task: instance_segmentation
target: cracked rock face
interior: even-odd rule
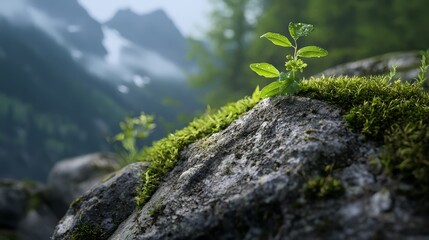
[[[252,110],[245,114],[223,131],[190,145],[182,152],[178,163],[168,175],[147,204],[141,209],[135,209],[114,232],[105,232],[102,238],[109,239],[373,239],[413,239],[417,237],[429,237],[427,227],[428,217],[417,212],[411,200],[397,194],[393,188],[386,187],[386,181],[391,185],[395,182],[374,169],[369,160],[376,160],[379,149],[348,129],[338,108],[320,101],[296,97],[277,97],[263,100]],[[305,192],[307,180],[328,176],[337,180],[344,186],[344,194],[332,198],[309,198]],[[91,217],[85,204],[89,205],[92,200],[87,196],[82,203],[68,211],[80,211],[81,216]],[[76,221],[75,216],[69,214],[62,221]],[[94,190],[100,192],[109,191],[107,185]],[[107,218],[97,218],[100,225]],[[122,189],[129,189],[129,185],[121,185]],[[120,211],[100,208],[100,211]],[[107,201],[102,197],[98,197],[99,202]]]

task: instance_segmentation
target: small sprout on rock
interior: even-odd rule
[[[114,136],[113,140],[121,143],[122,147],[124,151],[120,155],[122,158],[125,165],[135,162],[138,154],[137,139],[144,139],[148,137],[156,126],[154,122],[154,116],[141,113],[139,117],[133,118],[125,118],[125,120],[119,124],[122,132]]]
[[[280,94],[283,95],[292,95],[299,92],[300,88],[298,84],[299,82],[296,76],[297,72],[303,72],[307,65],[301,58],[320,58],[328,55],[328,51],[316,46],[309,46],[299,49],[298,47],[297,40],[301,37],[307,36],[314,30],[314,26],[310,24],[298,23],[291,23],[289,25],[289,32],[293,40],[293,43],[285,36],[278,33],[267,32],[260,37],[265,38],[272,42],[275,45],[288,48],[290,47],[294,49],[294,54],[286,56],[285,68],[286,72],[281,72],[274,66],[268,63],[254,63],[250,65],[250,68],[259,75],[268,78],[278,78],[278,80],[266,86],[259,92],[259,86],[256,91],[259,93],[261,98],[265,98],[275,96]]]
[[[425,50],[427,51],[422,51],[420,52],[421,56],[421,64],[419,70],[420,70],[416,79],[418,84],[424,88],[422,89],[428,90],[428,86],[427,88],[428,83],[427,78],[428,78],[427,73],[429,69],[429,50]]]

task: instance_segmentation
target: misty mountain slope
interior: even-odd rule
[[[89,74],[78,64],[71,57],[68,52],[39,30],[31,26],[21,27],[13,26],[4,20],[0,20],[0,84],[0,97],[3,101],[0,105],[0,119],[1,123],[0,140],[0,158],[3,166],[0,170],[0,176],[5,177],[44,179],[53,162],[65,157],[108,148],[103,136],[112,131],[125,114],[124,109],[128,107],[114,88]]]
[[[67,45],[71,48],[86,54],[91,54],[99,56],[103,56],[108,53],[102,44],[103,34],[101,24],[91,17],[83,7],[75,0],[28,0],[29,4],[41,11],[51,18],[57,26],[57,30]]]
[[[175,26],[165,15],[159,15],[171,28],[150,38],[155,41],[164,37],[176,36],[158,48],[146,48],[144,42],[135,42],[131,39],[124,38],[124,42],[132,43],[115,49],[105,44],[107,27],[92,19],[76,0],[55,1],[51,0],[17,0],[13,14],[6,11],[8,4],[0,2],[0,162],[0,178],[45,180],[52,165],[57,161],[65,158],[96,151],[113,150],[111,144],[106,142],[106,138],[118,132],[118,123],[127,116],[136,115],[142,111],[155,115],[158,127],[145,143],[149,143],[182,126],[202,107],[195,100],[201,93],[189,88],[186,82],[185,41]],[[170,55],[164,56],[159,50],[168,45]],[[116,62],[108,61],[112,54],[116,58]],[[157,25],[159,19],[154,22],[147,22],[148,25]],[[177,56],[175,61],[167,56]],[[124,25],[119,28],[128,28]]]
[[[128,9],[118,11],[112,19],[105,23],[106,26],[116,30],[124,37],[145,49],[149,49],[157,52],[166,58],[183,67],[188,67],[189,63],[186,58],[187,53],[186,40],[175,25],[173,21],[169,18],[163,10],[157,10],[149,14],[139,15]]]

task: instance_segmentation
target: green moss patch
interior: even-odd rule
[[[311,200],[331,198],[335,198],[340,196],[344,193],[344,189],[343,185],[340,180],[334,178],[330,176],[328,176],[324,178],[322,177],[317,177],[309,179],[305,185],[304,186],[304,192],[307,199]]]
[[[142,175],[142,184],[138,189],[138,195],[136,199],[138,206],[143,206],[150,198],[161,182],[163,176],[175,165],[178,160],[180,151],[190,144],[204,137],[220,131],[228,126],[241,115],[255,106],[259,99],[247,97],[243,99],[225,106],[215,112],[209,112],[199,118],[194,119],[186,128],[179,130],[163,139],[156,142],[150,147],[143,150],[141,155],[136,158],[140,161],[147,161],[151,163]]]
[[[386,171],[396,177],[414,184],[419,191],[429,192],[429,128],[429,95],[416,84],[403,83],[397,82],[389,83],[385,77],[347,77],[313,78],[300,82],[301,91],[298,95],[321,100],[337,105],[344,110],[346,123],[353,129],[362,133],[369,138],[379,142],[384,148],[381,160]],[[138,189],[137,204],[142,207],[150,198],[160,184],[162,179],[178,160],[180,152],[188,145],[225,128],[241,115],[258,103],[259,99],[246,97],[240,101],[227,105],[215,112],[209,112],[191,122],[189,126],[156,142],[150,147],[144,149],[137,158],[138,161],[147,161],[151,163],[142,175],[142,184]],[[323,181],[317,180],[307,183],[307,189],[316,189],[317,196],[327,196],[332,192],[338,193],[341,188],[333,178]]]
[[[97,226],[91,226],[87,224],[82,224],[70,237],[69,239],[72,240],[86,240],[103,239],[107,239],[107,238],[101,229]]]
[[[369,138],[378,141],[383,147],[383,152],[381,156],[381,161],[386,171],[399,179],[413,184],[416,191],[427,195],[429,188],[429,95],[417,84],[395,82],[390,84],[383,76],[366,78],[356,77],[351,78],[345,77],[312,79],[301,82],[301,95],[329,102],[338,105],[346,111],[345,120],[351,128],[362,133]]]

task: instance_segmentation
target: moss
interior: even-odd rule
[[[148,201],[159,185],[163,176],[175,165],[178,160],[180,151],[188,145],[214,133],[218,132],[228,126],[241,115],[253,107],[260,99],[247,97],[234,103],[229,104],[214,112],[210,111],[199,118],[194,119],[188,126],[171,134],[167,137],[156,142],[150,147],[143,150],[136,160],[151,162],[147,169],[142,175],[142,183],[138,190],[138,195],[136,198],[138,206],[142,206]]]
[[[148,211],[148,215],[153,218],[157,218],[163,211],[165,209],[165,205],[161,203],[156,203],[158,204],[155,204],[153,208]]]
[[[306,135],[302,138],[306,141],[319,141],[321,140],[317,138],[312,136]]]
[[[354,130],[362,133],[370,139],[378,141],[381,145],[385,145],[382,161],[386,171],[402,179],[406,179],[412,182],[418,182],[425,183],[429,182],[429,166],[426,152],[422,151],[427,147],[428,137],[424,133],[429,125],[429,96],[416,84],[403,83],[397,82],[389,83],[384,76],[378,77],[349,77],[311,78],[300,83],[301,90],[299,95],[329,102],[337,105],[344,110],[346,123]],[[150,198],[160,184],[163,177],[178,161],[180,151],[188,145],[225,128],[241,115],[253,107],[260,100],[246,97],[242,100],[228,105],[215,112],[210,112],[191,122],[187,127],[172,134],[167,137],[156,142],[150,147],[143,149],[136,158],[139,161],[147,161],[151,163],[142,175],[142,184],[138,187],[137,206],[143,206]],[[401,141],[405,138],[412,140],[411,144]],[[413,152],[420,152],[416,158],[412,158]],[[419,127],[411,124],[421,122]],[[413,131],[407,131],[413,126]],[[424,184],[418,184],[422,189]],[[411,152],[407,154],[402,151]],[[312,133],[311,129],[307,134]]]
[[[46,194],[47,194],[45,190],[41,189],[40,185],[34,182],[33,182],[25,180],[22,183],[24,188],[27,195],[27,200],[26,211],[28,212],[30,211],[38,208],[46,202],[47,200]]]
[[[41,193],[30,194],[27,204],[27,211],[31,211],[31,210],[39,208],[43,203],[44,201],[43,197]]]
[[[401,180],[412,183],[418,188],[412,192],[419,194],[428,195],[429,191],[429,124],[422,121],[401,125],[395,124],[387,133],[384,139],[385,144],[385,149],[380,158],[383,165],[389,172],[391,174],[400,178]]]
[[[69,239],[72,240],[96,240],[107,239],[107,237],[105,237],[103,231],[97,226],[91,226],[87,224],[83,224],[71,235]]]
[[[101,183],[104,183],[108,181],[114,177],[116,176],[116,172],[112,172],[114,173],[109,174],[102,179]],[[117,168],[116,170],[118,170]]]
[[[72,208],[76,206],[77,206],[77,204],[81,202],[82,198],[82,196],[79,196],[79,197],[75,199],[75,200],[70,203],[70,208]]]
[[[379,142],[383,149],[381,156],[381,162],[386,172],[399,179],[414,184],[416,191],[427,195],[429,191],[429,101],[429,95],[418,84],[402,83],[398,81],[390,84],[384,76],[363,78],[359,77],[353,77],[323,78],[306,80],[301,83],[302,90],[300,95],[330,102],[339,106],[344,110],[346,123],[353,129],[364,134],[368,138]]]
[[[312,178],[308,180],[304,187],[304,192],[307,199],[311,200],[320,199],[335,198],[341,196],[344,192],[344,188],[342,182],[330,176],[323,178],[322,177],[318,177]]]
[[[224,173],[226,175],[232,175],[233,174],[232,167],[231,166],[227,166],[226,168],[225,166]]]

